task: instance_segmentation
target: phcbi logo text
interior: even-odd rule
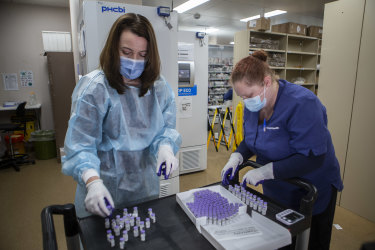
[[[123,7],[114,7],[102,6],[102,13],[104,12],[108,12],[106,11],[110,12],[121,13],[125,13],[125,7],[121,8]]]

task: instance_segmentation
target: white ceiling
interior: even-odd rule
[[[233,40],[234,32],[246,29],[246,24],[238,20],[248,17],[260,14],[262,11],[266,12],[278,9],[285,10],[289,13],[277,17],[271,18],[271,23],[280,23],[289,21],[302,23],[308,25],[322,25],[324,13],[324,4],[334,0],[210,0],[210,1],[179,15],[179,26],[181,30],[199,31],[203,30],[207,27],[214,27],[220,30],[214,34],[210,34],[210,36],[217,36],[217,44],[227,44]],[[162,5],[172,7],[176,7],[188,0],[143,0],[143,5],[150,6],[157,6]],[[195,20],[194,16],[195,13],[200,13],[200,18]]]
[[[278,9],[285,10],[289,13],[271,19],[271,23],[289,21],[300,22],[309,25],[322,25],[322,21],[324,12],[324,4],[335,0],[210,0],[210,1],[179,15],[179,29],[184,30],[199,31],[203,30],[207,27],[214,27],[220,30],[214,34],[209,35],[217,38],[217,44],[227,44],[232,41],[235,32],[241,30],[246,29],[246,24],[239,21],[240,19],[259,14],[263,10],[266,12]],[[69,7],[69,0],[0,0],[0,2],[22,3],[61,7]],[[164,6],[175,7],[187,1],[188,0],[142,0],[143,5],[150,6]],[[200,13],[200,18],[195,20],[194,16],[195,13]]]

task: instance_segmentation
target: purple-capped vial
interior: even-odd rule
[[[150,218],[146,218],[145,220],[145,224],[146,228],[150,228],[150,224],[151,226],[150,222]]]
[[[123,233],[123,237],[125,241],[126,242],[127,242],[129,238],[128,234],[128,230],[124,230]]]
[[[124,228],[125,220],[122,216],[120,219],[120,225],[119,223],[120,229],[120,230]]]
[[[134,237],[138,237],[139,235],[138,226],[134,226],[133,229],[133,231]]]
[[[117,224],[116,225],[116,220],[114,219],[112,219],[111,224],[112,229],[114,229],[114,228]]]
[[[111,247],[115,247],[115,240],[113,235],[110,236],[110,241]]]
[[[266,215],[267,209],[267,202],[264,202],[263,204],[262,211],[262,215]]]
[[[153,213],[152,208],[148,208],[148,216],[152,215],[150,214]]]
[[[105,219],[105,228],[108,229],[110,228],[110,220],[107,216]]]
[[[245,204],[248,205],[250,205],[250,197],[251,196],[247,195],[245,200]]]
[[[125,228],[128,232],[129,231],[131,226],[130,221],[126,221],[125,224]]]
[[[118,236],[120,235],[120,228],[117,224],[114,229],[115,235]]]
[[[152,223],[156,223],[156,218],[155,213],[152,213],[151,215]]]
[[[112,230],[108,229],[110,230],[107,230],[107,241],[110,242],[110,237],[112,234]]]
[[[140,221],[140,225],[139,226],[140,230],[143,230],[145,226],[144,221]]]
[[[123,215],[125,218],[128,214],[128,212],[127,208],[124,208],[123,211]]]
[[[145,232],[145,230],[142,230],[140,231],[141,241],[145,241],[145,235],[146,237]]]
[[[133,217],[138,217],[138,207],[133,207]]]
[[[116,224],[119,225],[120,223],[120,217],[121,219],[120,215],[116,215]]]
[[[139,228],[140,222],[140,217],[136,217],[136,224]]]
[[[256,212],[258,208],[258,201],[254,201],[253,206],[253,208]]]
[[[124,249],[125,247],[125,239],[123,238],[118,239],[121,241],[119,243],[120,249]]]

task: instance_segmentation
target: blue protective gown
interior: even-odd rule
[[[259,112],[251,112],[245,108],[244,115],[244,139],[237,150],[243,155],[245,159],[254,154],[257,156],[257,162],[263,165],[273,161],[274,165],[274,172],[280,173],[280,175],[293,177],[293,172],[288,169],[291,173],[283,173],[284,169],[277,169],[278,165],[278,161],[281,161],[296,154],[301,154],[307,156],[310,154],[317,156],[325,154],[324,160],[322,166],[317,166],[313,171],[298,177],[307,181],[315,185],[318,191],[318,196],[313,210],[313,214],[318,214],[324,211],[327,206],[331,196],[331,191],[332,185],[341,192],[343,186],[340,174],[339,164],[336,158],[330,134],[327,128],[327,119],[326,110],[317,97],[309,90],[301,86],[296,85],[283,80],[279,80],[279,89],[272,116],[266,123],[266,131],[264,131],[263,122],[258,123],[259,117]],[[302,190],[281,180],[276,179],[274,180],[268,180],[263,182],[263,190],[265,195],[289,207],[298,209],[300,200],[304,194]],[[301,168],[305,167],[297,164],[293,164],[295,168]]]
[[[66,135],[64,148],[66,156],[62,158],[62,172],[67,175],[71,175],[78,182],[75,199],[76,212],[78,217],[84,217],[92,215],[85,210],[84,202],[86,195],[86,188],[81,177],[83,171],[92,168],[98,172],[104,184],[111,194],[117,208],[127,207],[150,199],[159,198],[159,179],[156,173],[156,158],[160,144],[169,144],[174,152],[177,152],[181,143],[181,137],[175,128],[176,124],[176,107],[173,91],[163,77],[159,78],[145,96],[139,97],[139,88],[128,88],[124,94],[118,94],[116,90],[110,86],[103,72],[99,70],[95,70],[82,78],[76,86],[72,96],[72,106],[68,129]]]

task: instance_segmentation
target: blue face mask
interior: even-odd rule
[[[265,93],[265,86],[264,89],[264,98],[262,102],[261,99],[260,95],[250,98],[245,99],[243,100],[246,108],[250,111],[253,112],[257,112],[263,108],[266,104],[267,98],[266,100]]]
[[[124,57],[120,56],[120,74],[126,78],[132,80],[137,78],[142,74],[144,70],[145,62],[144,60],[137,60],[131,59]]]

